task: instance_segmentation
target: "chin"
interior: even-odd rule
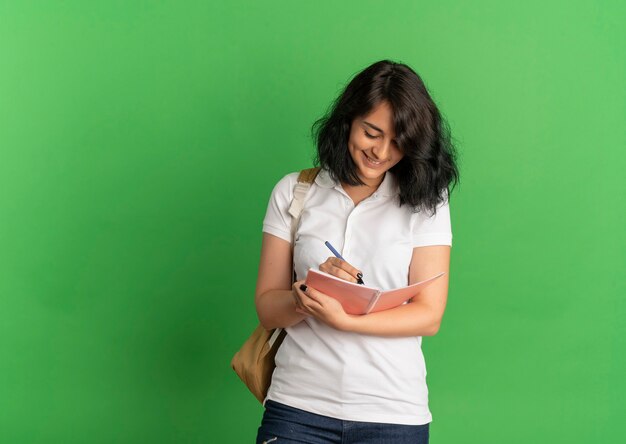
[[[359,175],[364,178],[368,180],[377,180],[379,179],[386,173],[387,169],[373,170],[366,167],[361,167],[361,165],[358,169]]]
[[[378,170],[374,171],[365,169],[361,169],[360,172],[363,176],[369,179],[375,179],[379,178],[385,174],[387,170],[386,169],[382,170]]]

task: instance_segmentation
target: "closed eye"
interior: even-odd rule
[[[364,131],[364,135],[369,138],[372,139],[378,138],[380,136],[375,136],[371,134],[370,134],[366,131]],[[397,146],[397,142],[395,139],[391,141],[391,142]]]
[[[370,134],[366,131],[364,131],[365,136],[372,139],[376,138],[378,137]]]

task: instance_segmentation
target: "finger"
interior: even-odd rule
[[[303,308],[303,298],[306,298],[306,295],[302,292],[303,291],[299,288],[304,285],[304,281],[296,281],[292,286],[292,296],[293,296],[296,307],[297,308]]]
[[[295,289],[299,288],[299,287],[305,283],[305,280],[300,280],[298,281],[297,281],[292,284],[292,288]]]
[[[325,263],[327,268],[332,271],[325,271],[332,274],[333,267],[335,267],[342,270],[346,273],[353,277],[356,283],[362,275],[362,272],[356,268],[346,261],[339,258],[333,257],[329,257]],[[343,274],[340,275],[344,276]]]
[[[299,297],[302,292],[301,287],[304,286],[306,287],[304,279],[299,281],[297,281],[292,284],[292,291],[293,293],[298,295]]]
[[[338,258],[334,258],[336,259],[333,263],[333,265],[337,266],[337,267],[342,269],[355,278],[355,280],[358,280],[359,276],[357,275],[361,274],[361,271],[356,268],[346,261]]]
[[[333,265],[331,261],[332,258],[328,258],[326,261],[319,265],[319,269],[324,272],[329,273],[329,270]]]
[[[305,294],[309,299],[314,301],[321,305],[323,301],[324,297],[328,297],[328,296],[319,291],[312,287],[308,287]]]
[[[315,289],[309,286],[306,293],[311,303],[307,303],[307,308],[314,314],[324,311],[329,306],[328,303],[334,299],[326,294]]]
[[[333,268],[333,267],[342,268],[342,262],[346,262],[342,260],[333,256],[330,257],[326,257],[328,258],[321,264],[319,268],[323,271],[329,270]]]
[[[294,300],[294,305],[295,303],[296,310],[302,308],[302,305],[298,295],[295,291],[292,291],[292,295]]]
[[[306,287],[304,284],[299,290],[300,290],[302,294],[301,301],[302,306],[307,309],[310,310],[321,306],[318,295],[322,293],[310,287]],[[312,295],[315,294],[315,296]]]
[[[296,292],[300,299],[301,299],[306,296],[307,285],[303,281],[299,282],[295,284],[294,284],[293,288],[294,292]]]
[[[332,275],[344,280],[351,282],[357,282],[357,279],[348,272],[342,268],[342,263],[346,263],[340,259],[333,257],[329,257],[324,263],[319,266],[319,269],[324,272]]]
[[[357,276],[351,274],[343,268],[334,265],[330,265],[332,266],[329,266],[329,270],[327,273],[331,274],[337,277],[350,282],[356,283],[358,280]]]

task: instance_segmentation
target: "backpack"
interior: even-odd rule
[[[279,328],[267,331],[260,323],[250,336],[235,354],[231,361],[231,366],[239,377],[258,400],[263,403],[268,391],[275,366],[275,356],[286,335],[286,330]],[[310,188],[321,168],[317,167],[300,171],[297,182],[294,188],[294,195],[288,211],[292,217],[291,224],[291,241],[292,258],[295,235],[307,195]],[[295,272],[292,261],[292,282],[295,282]]]

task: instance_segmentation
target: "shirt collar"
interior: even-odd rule
[[[382,182],[374,193],[374,195],[379,195],[387,197],[391,197],[399,193],[397,181],[392,173],[387,172]],[[332,179],[328,170],[322,167],[315,180],[316,185],[325,188],[341,188],[340,183]]]

